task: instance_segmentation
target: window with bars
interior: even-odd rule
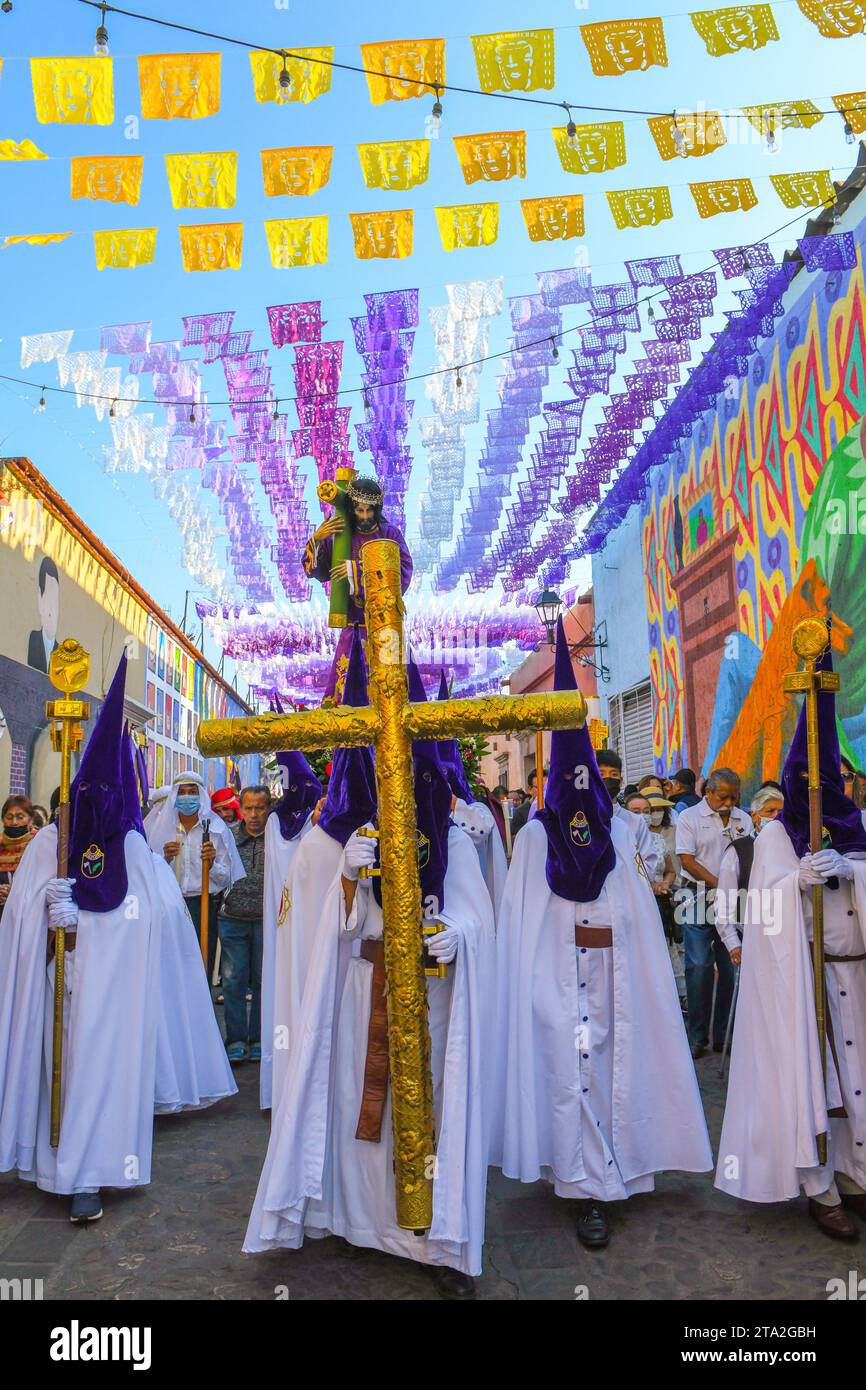
[[[643,776],[654,771],[652,701],[650,680],[642,682],[609,698],[610,746],[620,755],[623,765],[623,785],[636,782]]]

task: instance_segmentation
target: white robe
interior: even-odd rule
[[[552,1179],[561,1195],[614,1199],[652,1188],[652,1175],[661,1170],[707,1171],[713,1162],[698,1088],[658,911],[647,879],[636,868],[632,828],[615,816],[610,827],[617,858],[597,903],[575,904],[550,892],[546,879],[547,836],[540,822],[529,821],[517,840],[501,909],[497,940],[499,1001],[495,1055],[499,1070],[490,1160],[508,1176],[524,1182]],[[612,927],[612,948],[575,948],[575,925]]]
[[[263,913],[263,946],[261,992],[261,1038],[262,1052],[260,1070],[260,1108],[269,1109],[272,1104],[272,1084],[274,1045],[274,980],[277,928],[285,917],[288,894],[284,893],[289,872],[302,839],[312,827],[309,815],[298,833],[291,839],[283,839],[277,814],[270,814],[266,826]]]
[[[23,855],[4,914],[0,934],[0,1171],[14,1170],[46,1191],[66,1194],[103,1187],[135,1187],[150,1182],[154,1101],[154,1076],[158,1019],[162,907],[151,853],[139,833],[131,830],[124,839],[128,885],[126,901],[110,913],[79,912],[76,947],[66,955],[67,1006],[64,1019],[62,1112],[59,1148],[50,1148],[50,1085],[53,1027],[54,959],[46,966],[48,920],[45,887],[56,874],[56,827],[43,828]]]
[[[493,814],[487,806],[480,802],[467,803],[458,797],[452,815],[453,822],[472,839],[477,851],[482,874],[488,889],[496,921],[508,871],[508,864]]]
[[[771,821],[757,836],[749,887],[727,1097],[715,1183],[722,1190],[751,1202],[775,1202],[799,1196],[801,1186],[809,1197],[826,1192],[837,1170],[866,1188],[866,988],[866,961],[826,964],[827,1003],[839,1061],[838,1074],[828,1040],[826,1095],[822,1075],[814,1008],[814,988],[811,958],[811,900],[798,884],[799,860],[789,837],[780,821]],[[851,859],[855,880],[824,891],[825,954],[858,956],[866,951],[866,863]],[[816,1135],[828,1131],[827,1105],[833,1110],[843,1102],[849,1117],[829,1119],[828,1163],[818,1166]]]
[[[160,1019],[156,1052],[155,1113],[170,1113],[204,1108],[238,1091],[215,1014],[196,930],[171,868],[161,855],[153,855],[162,912],[162,931],[160,977]]]
[[[465,834],[451,827],[443,922],[460,931],[460,943],[446,980],[428,979],[427,988],[437,1142],[431,1230],[424,1238],[397,1227],[389,1087],[379,1144],[355,1139],[365,1069],[372,969],[347,933],[374,940],[382,934],[382,915],[369,888],[359,887],[352,916],[346,920],[341,884],[335,879],[322,913],[323,928],[316,940],[298,1032],[244,1244],[246,1252],[300,1247],[305,1235],[339,1234],[355,1245],[375,1248],[423,1263],[450,1266],[472,1275],[480,1273],[484,1231],[493,1005],[494,928],[475,852]]]
[[[281,1099],[315,940],[323,920],[323,907],[334,879],[339,873],[343,850],[340,843],[317,826],[310,826],[299,847],[284,885],[283,904],[275,937],[271,1038],[273,1049],[272,1074],[272,1105],[275,1110]]]

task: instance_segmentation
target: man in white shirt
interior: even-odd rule
[[[689,1019],[688,1027],[692,1056],[696,1059],[703,1055],[709,1041],[711,1012],[714,1052],[722,1051],[733,991],[734,973],[729,954],[715,928],[711,909],[723,854],[735,838],[752,834],[750,817],[736,805],[740,792],[739,776],[731,769],[721,768],[712,772],[707,780],[704,799],[681,812],[676,827],[676,849],[680,860],[683,883],[678,910],[682,917],[685,952],[685,972]],[[713,1010],[713,968],[718,972],[718,986]]]

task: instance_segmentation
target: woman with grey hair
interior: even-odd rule
[[[755,837],[743,837],[731,843],[725,852],[720,865],[715,904],[716,929],[729,952],[733,966],[739,966],[742,952],[740,929],[743,919],[744,898],[740,895],[748,890],[754,852]],[[756,837],[769,821],[776,819],[783,807],[783,796],[776,784],[770,783],[757,791],[749,804]]]

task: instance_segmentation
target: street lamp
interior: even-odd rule
[[[559,596],[551,590],[545,590],[535,602],[534,607],[540,621],[546,630],[549,645],[555,645],[555,629],[562,605]]]

